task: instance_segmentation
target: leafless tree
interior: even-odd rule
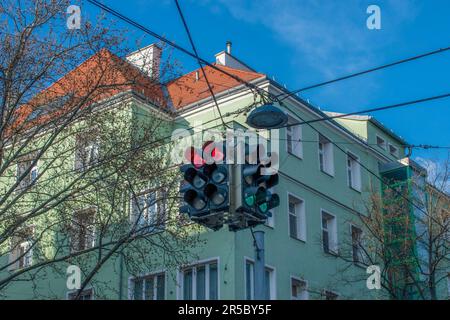
[[[168,268],[183,264],[190,256],[190,249],[198,242],[187,223],[177,215],[179,178],[177,168],[170,161],[170,129],[172,124],[169,106],[165,103],[162,87],[164,82],[178,73],[169,61],[162,65],[160,77],[150,77],[122,58],[129,50],[123,47],[123,34],[113,29],[114,23],[100,15],[94,22],[85,21],[78,29],[66,29],[68,0],[35,0],[13,1],[0,1],[0,135],[0,295],[8,296],[8,288],[24,282],[33,289],[36,298],[54,298],[52,291],[47,288],[47,297],[39,288],[38,281],[61,281],[65,283],[67,265],[77,265],[83,273],[82,286],[75,297],[79,298],[83,288],[94,284],[105,291],[118,290],[116,285],[112,290],[101,276],[103,269],[112,261],[119,260],[130,274],[141,274],[162,263]],[[102,298],[102,290],[96,289],[96,295]]]
[[[384,188],[382,192],[372,191],[368,200],[365,204],[367,214],[359,214],[357,220],[346,238],[337,254],[339,258],[346,262],[345,266],[339,270],[340,280],[351,284],[360,281],[366,281],[369,275],[364,272],[358,276],[352,273],[350,266],[355,264],[365,268],[371,265],[380,266],[381,275],[381,286],[391,299],[413,299],[426,300],[439,298],[438,288],[447,293],[447,281],[450,264],[450,253],[449,249],[450,235],[450,196],[448,195],[449,171],[450,161],[428,162],[433,164],[433,168],[429,167],[425,171],[416,172],[411,179],[401,182],[388,181],[389,187]]]

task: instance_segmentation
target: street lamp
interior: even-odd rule
[[[275,129],[280,128],[286,125],[288,121],[288,118],[286,114],[278,108],[271,104],[266,104],[253,110],[247,118],[247,124],[252,127],[258,129]]]

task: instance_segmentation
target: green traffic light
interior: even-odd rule
[[[245,203],[249,206],[253,206],[255,203],[255,196],[253,195],[249,195],[251,196],[246,195],[245,199]]]
[[[267,202],[265,202],[263,203],[258,206],[259,210],[263,213],[266,213],[268,210],[268,206]]]

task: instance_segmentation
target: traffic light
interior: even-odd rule
[[[279,180],[278,173],[274,172],[269,175],[265,171],[272,166],[273,161],[278,161],[278,155],[274,153],[265,156],[265,151],[263,146],[260,144],[252,148],[248,145],[245,146],[245,163],[241,165],[238,184],[240,184],[240,198],[238,200],[235,218],[235,223],[230,225],[230,229],[233,231],[265,223],[267,218],[271,216],[270,210],[278,206],[280,202],[278,194],[271,192],[271,188],[278,184]]]
[[[225,148],[223,142],[217,143],[208,140],[203,146],[201,151],[191,147],[186,150],[185,155],[189,163],[181,166],[180,170],[184,178],[184,182],[180,189],[185,205],[180,207],[180,212],[188,214],[192,220],[211,229],[216,230],[220,229],[223,225],[224,219],[224,212],[228,211],[230,203],[229,188],[229,167],[226,163],[225,154]]]

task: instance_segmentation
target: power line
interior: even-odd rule
[[[410,105],[414,105],[419,103],[442,99],[450,97],[450,93],[447,93],[439,95],[410,101],[385,106],[368,109],[347,113],[340,114],[332,116],[327,116],[311,120],[294,123],[288,124],[282,127],[288,127],[312,123],[317,122],[330,120],[340,118],[344,118],[353,115],[363,114],[371,112],[381,111],[391,109],[397,108]]]
[[[143,31],[166,43],[192,57],[197,58],[194,54],[180,46],[150,30],[114,10],[102,4],[95,0],[89,0],[87,1],[102,9],[125,21]],[[248,82],[226,71],[221,69],[205,60],[199,57],[198,59],[204,64],[209,66],[214,69],[227,75],[239,82],[255,90],[259,93],[263,92],[265,93],[261,95],[263,98],[266,93],[273,97],[282,105],[287,109],[290,109],[272,93],[263,91],[255,85]],[[380,177],[375,173],[357,160],[356,160],[363,168],[373,175],[385,185],[393,190],[397,193],[408,202],[418,209],[420,211],[427,215],[425,211],[388,184]],[[309,123],[302,119],[303,123],[307,124],[317,132],[320,133],[320,131],[315,128]],[[336,144],[333,141],[329,140],[332,143],[340,150],[346,154],[348,153]],[[339,81],[336,80],[329,83]],[[342,118],[346,115],[341,115]]]
[[[410,145],[409,147],[415,148],[428,149],[450,149],[450,146],[443,146],[431,145],[427,145],[422,144],[418,145]]]
[[[369,173],[372,175],[384,185],[395,192],[395,194],[399,196],[409,203],[414,207],[423,213],[427,216],[429,216],[429,214],[425,211],[422,208],[405,196],[399,191],[395,188],[393,187],[377,174],[358,160],[358,159],[357,159],[353,157],[351,158]],[[329,142],[333,144],[336,148],[348,156],[348,152],[340,147],[338,144],[329,139],[328,140]],[[299,118],[315,131],[320,134],[322,133],[310,123],[306,121],[305,121],[298,115],[297,115]],[[282,102],[281,103],[286,109],[290,110],[291,109]],[[439,224],[441,223],[437,221]],[[291,110],[294,113],[293,111]]]
[[[450,149],[450,146],[443,146],[435,145],[421,144],[417,145],[409,144],[400,144],[401,147],[405,147],[419,149]],[[368,142],[362,140],[361,142],[341,141],[333,141],[338,144],[351,145],[357,145],[362,144],[366,146],[379,146],[379,144],[377,143],[366,143]],[[274,140],[283,141],[302,142],[309,143],[318,143],[322,141],[316,140],[292,139],[280,138],[276,138],[278,139],[272,139]]]
[[[207,84],[209,90],[213,99],[215,105],[218,112],[223,125],[227,127],[226,123],[225,123],[220,109],[216,98],[210,83],[208,79],[202,63],[201,62],[195,45],[188,26],[180,6],[178,0],[175,0],[176,6],[179,14],[182,21],[190,42],[198,63],[201,69],[203,75]]]
[[[263,98],[266,93],[277,101],[281,103],[286,97],[282,99],[277,98],[283,94],[277,95],[265,91],[253,84],[212,64],[198,56],[198,54],[191,52],[160,35],[152,31],[131,19],[125,16],[111,8],[95,0],[87,0],[92,4],[108,12],[132,25],[158,39],[194,58],[200,63],[204,64],[230,77],[252,89],[256,90]],[[437,50],[388,64],[336,79],[314,85],[301,89],[302,91],[321,86],[367,73],[403,63],[415,60],[432,55],[450,50],[450,46],[442,49]],[[309,121],[315,122],[337,118],[369,112],[379,111],[418,103],[448,97],[450,94],[446,94],[438,96],[432,97],[378,108],[369,109],[361,111],[338,115],[339,116],[321,118]],[[305,120],[303,123],[291,124],[286,126],[288,126],[308,123]],[[293,95],[288,92],[289,96]]]
[[[286,96],[281,99],[281,101],[287,98],[300,92],[319,87],[340,81],[345,80],[369,73],[387,68],[416,60],[448,51],[450,47],[447,47],[432,51],[397,61],[372,68],[345,76],[340,77],[335,79],[326,81],[316,84],[305,87],[291,91],[288,93],[283,93],[276,96],[279,97],[286,94]]]
[[[213,69],[226,75],[242,84],[243,84],[259,93],[263,97],[268,93],[257,86],[217,66],[198,56],[170,40],[166,38],[147,28],[133,20],[127,17],[115,10],[103,4],[96,0],[87,0],[87,1],[120,19],[124,21],[146,33],[167,44],[180,51],[198,60],[203,64],[208,66]]]

